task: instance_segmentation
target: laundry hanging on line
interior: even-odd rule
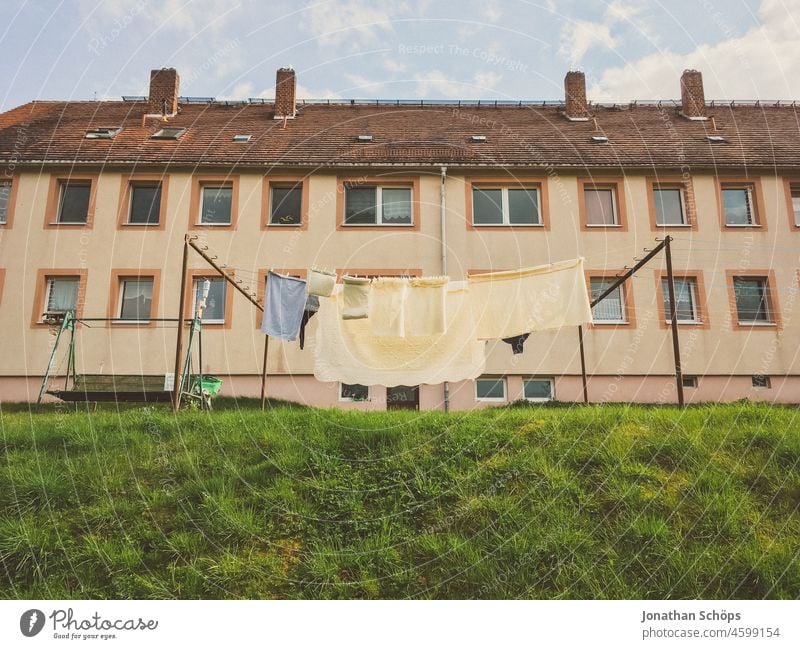
[[[316,295],[308,294],[301,320],[299,332],[299,346],[302,351],[305,345],[305,330],[309,321],[319,311],[319,297]]]
[[[308,272],[308,291],[309,295],[321,297],[327,297],[331,295],[336,283],[336,274],[332,272],[311,268]]]
[[[502,339],[503,342],[511,346],[513,355],[518,355],[524,353],[524,345],[530,334],[526,333],[521,335]]]
[[[577,326],[591,321],[592,317],[583,266],[583,258],[523,269],[472,275],[468,276],[469,298],[475,320],[477,337],[485,340],[509,338],[531,332],[568,326]]]
[[[307,299],[306,280],[282,275],[269,271],[267,277],[264,301],[265,306],[262,321],[261,331],[269,336],[289,341],[297,340]]]
[[[447,331],[447,319],[446,300],[449,278],[445,276],[433,277],[409,278],[409,288],[405,303],[405,332],[407,336],[427,336],[443,334]]]
[[[446,335],[392,337],[372,335],[369,319],[344,320],[342,316],[344,308],[344,289],[338,290],[329,298],[320,301],[315,348],[314,375],[318,380],[327,382],[338,381],[348,384],[395,386],[404,385],[434,384],[473,379],[483,373],[485,366],[485,342],[476,337],[465,282],[450,282],[447,288],[445,309],[448,326]]]
[[[405,307],[409,286],[408,278],[399,277],[379,277],[372,281],[371,290],[369,296],[369,317],[371,332],[373,336],[392,336],[401,337],[405,336]]]
[[[368,316],[369,304],[369,297],[371,285],[371,280],[367,278],[361,278],[349,276],[343,276],[343,303],[342,318],[346,320],[357,319],[366,319]]]

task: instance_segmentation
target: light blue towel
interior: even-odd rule
[[[297,339],[300,328],[307,297],[306,280],[281,275],[270,271],[267,278],[266,292],[264,300],[265,307],[262,322],[261,331],[267,335],[289,341]]]

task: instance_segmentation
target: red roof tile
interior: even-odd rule
[[[30,163],[174,164],[240,166],[428,165],[442,163],[454,166],[581,167],[609,169],[699,167],[741,168],[800,167],[800,120],[794,106],[719,106],[708,108],[716,124],[716,132],[711,121],[690,121],[680,116],[675,106],[636,105],[619,108],[592,107],[596,121],[575,122],[565,119],[559,106],[523,106],[313,104],[301,105],[295,120],[274,120],[272,104],[182,103],[178,114],[167,123],[189,129],[179,141],[150,139],[161,125],[157,119],[142,120],[146,103],[120,102],[31,102],[0,115],[0,160]],[[112,140],[84,139],[86,128],[119,125],[124,129]],[[234,134],[252,134],[248,143],[232,142]],[[722,135],[727,141],[714,144],[705,139],[707,134]],[[608,143],[595,143],[590,136],[600,133],[608,137]],[[372,134],[372,143],[357,143],[358,134]],[[472,142],[472,134],[486,135],[486,142]]]

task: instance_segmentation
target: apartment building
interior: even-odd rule
[[[184,235],[193,234],[252,291],[261,294],[269,268],[302,276],[312,266],[365,275],[446,275],[462,280],[468,272],[517,268],[584,257],[589,290],[596,295],[666,234],[671,236],[685,396],[688,402],[752,399],[794,403],[800,401],[798,274],[800,267],[800,120],[794,102],[706,102],[700,72],[688,71],[674,81],[679,102],[589,103],[582,72],[568,72],[562,102],[390,101],[297,101],[294,70],[278,70],[275,101],[213,101],[181,97],[176,70],[152,70],[149,96],[90,102],[34,101],[0,115],[0,323],[4,332],[0,368],[0,401],[34,401],[55,339],[42,314],[72,309],[88,320],[75,332],[78,371],[96,374],[161,374],[173,371],[176,325],[162,320],[178,317]],[[319,383],[313,376],[314,319],[310,321],[307,348],[274,340],[268,352],[268,396],[317,405],[377,409],[411,407],[467,409],[519,400],[583,401],[578,332],[573,328],[532,334],[519,355],[502,341],[488,342],[486,375],[472,382],[393,388]],[[675,402],[676,388],[662,254],[594,308],[594,321],[583,330],[590,401]],[[203,324],[203,371],[223,378],[223,395],[256,396],[260,390],[263,342],[259,313],[196,256],[191,255],[185,296],[190,309],[198,282],[212,281]]]

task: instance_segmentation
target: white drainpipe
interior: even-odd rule
[[[441,166],[440,205],[440,228],[441,264],[441,275],[447,275],[447,251],[446,228],[446,190],[447,170],[447,166]],[[449,386],[448,382],[444,382],[444,408],[445,412],[449,412]]]

